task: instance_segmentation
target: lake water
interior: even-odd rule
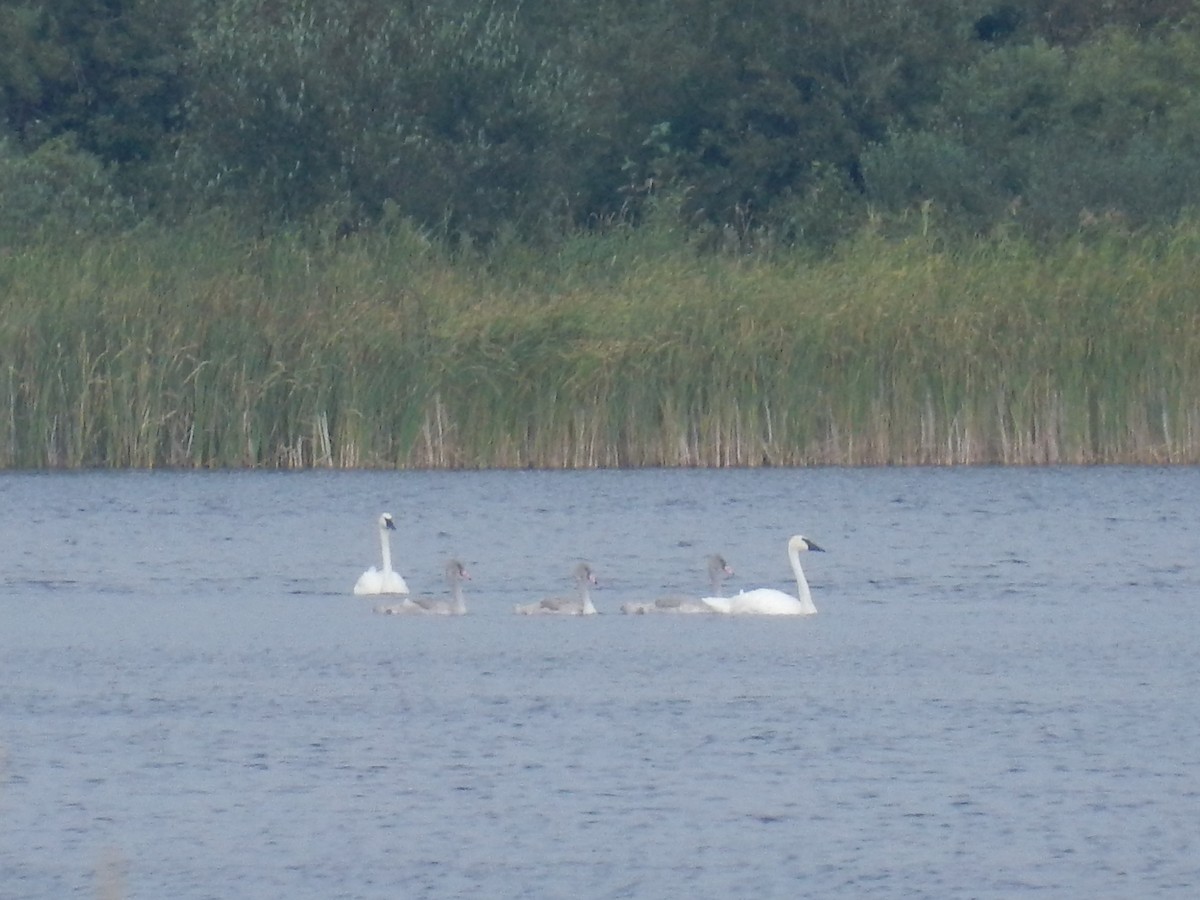
[[[112,473],[0,475],[0,898],[195,898],[642,897],[1194,897],[1200,894],[1200,469],[1068,469],[667,471],[560,473]],[[720,550],[737,571],[728,587],[790,586],[784,541],[799,530],[828,550],[803,559],[820,615],[798,618],[618,615],[620,603],[704,587],[704,556]],[[379,553],[375,517],[386,508],[396,515],[395,561],[414,589],[440,592],[443,561],[458,554],[472,572],[466,618],[379,617],[350,587]],[[600,577],[595,618],[514,617],[512,605],[569,588],[568,569],[585,557]]]

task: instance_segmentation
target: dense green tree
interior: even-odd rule
[[[642,6],[623,27],[610,22],[610,39],[591,46],[588,71],[613,72],[610,88],[618,97],[629,187],[670,186],[687,194],[685,209],[692,219],[747,228],[785,225],[812,202],[814,192],[831,185],[852,186],[860,182],[859,155],[866,144],[883,139],[890,125],[909,120],[937,97],[939,77],[976,53],[969,29],[974,16],[959,2],[916,4],[886,0],[868,2],[765,0],[736,6],[714,0],[687,0]]]
[[[204,183],[214,197],[243,203],[258,214],[305,215],[326,206],[352,221],[377,216],[386,205],[420,222],[455,235],[491,237],[506,224],[560,219],[574,198],[574,171],[588,165],[575,150],[580,144],[572,72],[530,52],[519,37],[518,12],[480,4],[384,5],[363,0],[277,4],[262,0],[226,0],[198,25],[186,158],[193,183]]]
[[[251,228],[308,217],[347,230],[396,214],[454,239],[540,238],[584,225],[640,221],[649,210],[737,245],[762,239],[828,244],[878,212],[905,215],[918,207],[974,232],[1006,223],[1054,232],[1100,217],[1134,224],[1170,218],[1194,204],[1200,183],[1200,51],[1195,0],[855,0],[640,0],[572,0],[532,6],[516,0],[374,3],[367,0],[0,0],[0,180],[13,234],[44,217],[79,227],[94,196],[103,222],[126,221],[127,200],[164,215],[217,204],[238,209]],[[64,216],[50,216],[57,184],[67,184]]]
[[[1170,219],[1200,202],[1200,99],[1200,35],[1184,28],[1140,37],[1125,29],[1110,29],[1075,47],[1052,46],[1040,40],[1002,47],[949,79],[932,125],[898,134],[864,155],[868,194],[892,210],[929,201],[957,220],[977,230],[1005,221],[1024,223],[1040,232],[1069,230],[1101,218],[1135,225]]]
[[[22,152],[11,140],[0,140],[0,249],[57,238],[67,234],[95,233],[127,227],[136,221],[133,205],[113,184],[113,168],[78,146],[73,136],[68,134],[45,141],[31,153]]]
[[[181,101],[185,90],[181,75],[183,41],[191,8],[185,0],[47,0],[40,2],[0,3],[0,117],[7,131],[30,151],[42,143],[70,133],[82,148],[104,161],[121,163],[148,160],[161,150],[166,136],[180,124]]]
[[[1183,22],[1196,13],[1195,0],[1084,0],[1014,0],[996,7],[1008,11],[1015,11],[1026,33],[1057,45],[1069,46],[1090,40],[1098,32],[1115,26],[1133,32],[1146,31]]]

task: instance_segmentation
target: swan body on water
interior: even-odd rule
[[[626,603],[621,606],[622,613],[637,615],[665,613],[670,614],[709,614],[715,611],[701,599],[676,596],[658,598],[652,603],[636,602]],[[715,599],[723,596],[723,582],[734,574],[732,569],[720,554],[711,554],[706,561],[711,593]]]
[[[471,580],[471,576],[461,562],[456,559],[452,559],[447,562],[445,569],[446,582],[450,590],[450,598],[406,597],[401,603],[376,607],[376,613],[392,615],[439,615],[450,616],[465,615],[467,611],[465,602],[462,581]]]
[[[817,613],[805,575],[800,562],[800,553],[807,551],[824,552],[822,548],[800,534],[789,538],[786,551],[797,583],[797,597],[773,588],[762,588],[742,592],[730,598],[717,597],[703,598],[702,602],[714,612],[732,615],[812,615]]]
[[[392,570],[389,531],[396,529],[392,514],[384,512],[380,516],[378,522],[382,556],[382,568],[377,570],[373,565],[360,576],[353,589],[354,595],[405,594],[409,594],[409,589],[402,575]]]
[[[577,586],[577,596],[569,598],[547,598],[537,602],[514,607],[514,612],[523,615],[594,615],[597,611],[592,602],[590,595],[590,587],[598,584],[595,574],[587,563],[581,562],[573,569],[572,574]]]

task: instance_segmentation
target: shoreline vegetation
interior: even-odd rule
[[[248,239],[217,218],[177,228],[149,227],[121,235],[37,243],[0,254],[0,468],[537,468],[1008,464],[1200,464],[1200,221],[1133,233],[1105,222],[1049,245],[1005,236],[956,241],[919,229],[907,238],[868,228],[825,257],[786,249],[736,255],[701,249],[681,231],[653,224],[567,238],[548,251],[500,242],[484,253],[450,249],[403,222],[340,239],[288,232]]]
[[[119,4],[50,0],[0,16],[6,56],[0,80],[0,468],[526,468],[863,465],[1200,464],[1200,154],[1200,22],[1194,2],[1004,2],[716,4],[703,0],[542,4],[464,0],[434,4],[237,0]]]

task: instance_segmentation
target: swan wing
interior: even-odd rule
[[[665,596],[657,599],[653,605],[658,611],[664,611],[671,612],[679,610],[687,601],[687,598],[678,596]]]
[[[465,603],[460,603],[455,600],[424,598],[410,599],[406,602],[412,603],[421,612],[425,614],[450,616],[457,615],[462,615],[466,613]]]
[[[737,615],[802,615],[806,613],[799,599],[776,589],[762,588],[740,593],[730,599],[730,613]]]
[[[354,595],[409,594],[409,588],[402,576],[393,571],[381,571],[372,566],[359,576],[353,590]]]
[[[393,570],[382,572],[381,575],[382,587],[380,593],[395,594],[407,594],[411,592],[403,576]]]
[[[680,614],[709,614],[714,612],[713,608],[702,599],[686,600],[674,608],[668,611]]]
[[[353,592],[356,595],[371,595],[381,593],[382,580],[381,573],[372,566],[360,575],[354,587]]]
[[[627,614],[706,614],[716,611],[706,604],[705,600],[680,597],[663,597],[651,603],[641,602],[622,604],[621,611]]]
[[[515,606],[514,611],[519,614],[530,615],[577,615],[586,613],[585,605],[579,599],[565,598],[547,598],[538,602],[530,604]]]
[[[681,607],[687,602],[685,598],[677,597],[664,597],[651,602],[628,602],[621,605],[621,612],[628,614],[635,614],[639,615],[661,613],[675,613],[681,611]]]
[[[541,601],[522,605],[518,605],[514,607],[514,612],[523,615],[541,615],[555,612],[556,610],[549,608],[544,605],[546,601]]]

